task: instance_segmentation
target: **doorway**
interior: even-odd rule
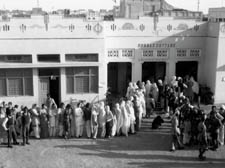
[[[47,103],[46,102],[48,92],[55,101],[58,106],[60,102],[60,93],[59,76],[59,69],[55,68],[51,68],[53,69],[39,69],[39,105]]]
[[[124,62],[126,63],[121,63],[115,62],[117,63],[109,63],[108,66],[108,88],[110,88],[110,91],[112,95],[121,96],[125,96],[129,82],[131,81],[132,71],[132,64],[130,63]]]
[[[142,81],[147,82],[145,81],[150,80],[153,84],[153,82],[157,82],[158,79],[164,79],[166,74],[166,62],[144,62],[142,65]]]
[[[183,79],[186,75],[190,76],[193,76],[196,81],[197,81],[198,67],[198,62],[196,61],[180,61],[176,63],[176,76],[178,77],[182,77]]]

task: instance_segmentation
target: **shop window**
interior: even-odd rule
[[[13,63],[32,63],[32,55],[0,55],[0,62]]]
[[[154,55],[154,51],[152,50],[144,50],[143,53],[143,57],[153,57]]]
[[[119,50],[109,50],[108,53],[108,57],[119,57]]]
[[[2,69],[0,71],[0,96],[25,96],[27,95],[32,96],[33,94],[33,85],[32,74],[32,70],[30,69],[14,69],[10,70]]]
[[[66,71],[66,75],[67,81],[66,79],[67,85],[67,93],[71,94],[82,93],[98,93],[98,68],[96,67],[77,67],[75,68],[67,68]]]
[[[77,62],[98,62],[98,54],[66,54],[66,61]]]
[[[199,49],[191,49],[190,52],[190,57],[200,57],[201,55],[201,50]]]
[[[41,54],[37,55],[39,63],[40,62],[60,62],[60,55],[56,54],[46,54],[48,55],[44,54]]]
[[[177,49],[177,57],[186,57],[187,55],[187,50],[185,49]]]

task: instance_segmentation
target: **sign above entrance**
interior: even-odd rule
[[[138,44],[138,48],[175,48],[176,44],[174,43],[153,43],[145,44],[147,43],[143,44],[139,43],[141,44]]]

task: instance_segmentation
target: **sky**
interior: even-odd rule
[[[116,0],[116,4],[113,0],[39,0],[39,3],[42,8],[47,11],[50,11],[58,9],[66,9],[64,8],[71,9],[92,9],[96,10],[103,9],[111,9],[115,5],[119,5],[120,0]],[[11,9],[9,10],[16,9],[29,10],[37,6],[37,2],[38,0],[0,0],[0,9]],[[195,11],[197,10],[197,4],[198,0],[166,0],[167,2],[176,7]],[[200,0],[200,11],[202,11],[206,14],[208,12],[208,8],[213,7],[221,7],[225,5],[225,0]]]

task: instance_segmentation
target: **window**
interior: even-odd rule
[[[199,49],[191,49],[190,52],[190,57],[200,57],[201,53],[201,50]]]
[[[108,57],[119,57],[119,50],[109,50],[108,53]]]
[[[54,54],[50,54],[46,55],[42,54],[41,55],[37,55],[39,63],[40,62],[60,62],[60,55]]]
[[[157,57],[168,57],[168,50],[157,50]]]
[[[33,94],[33,87],[32,70],[30,69],[12,69],[8,70],[4,69],[1,69],[0,72],[0,96],[25,96],[27,95],[32,96]]]
[[[32,55],[0,55],[0,62],[13,63],[32,63]]]
[[[154,51],[152,50],[144,50],[143,53],[143,57],[153,57],[154,55]]]
[[[66,54],[66,61],[82,62],[98,62],[98,54]]]
[[[129,57],[129,58],[134,56],[134,50],[130,49],[126,49],[122,50],[122,57]]]
[[[67,93],[71,94],[78,93],[98,93],[98,67],[77,67],[75,68],[67,68],[66,71],[66,77]]]
[[[187,50],[185,49],[177,49],[177,57],[186,57],[187,55]]]

